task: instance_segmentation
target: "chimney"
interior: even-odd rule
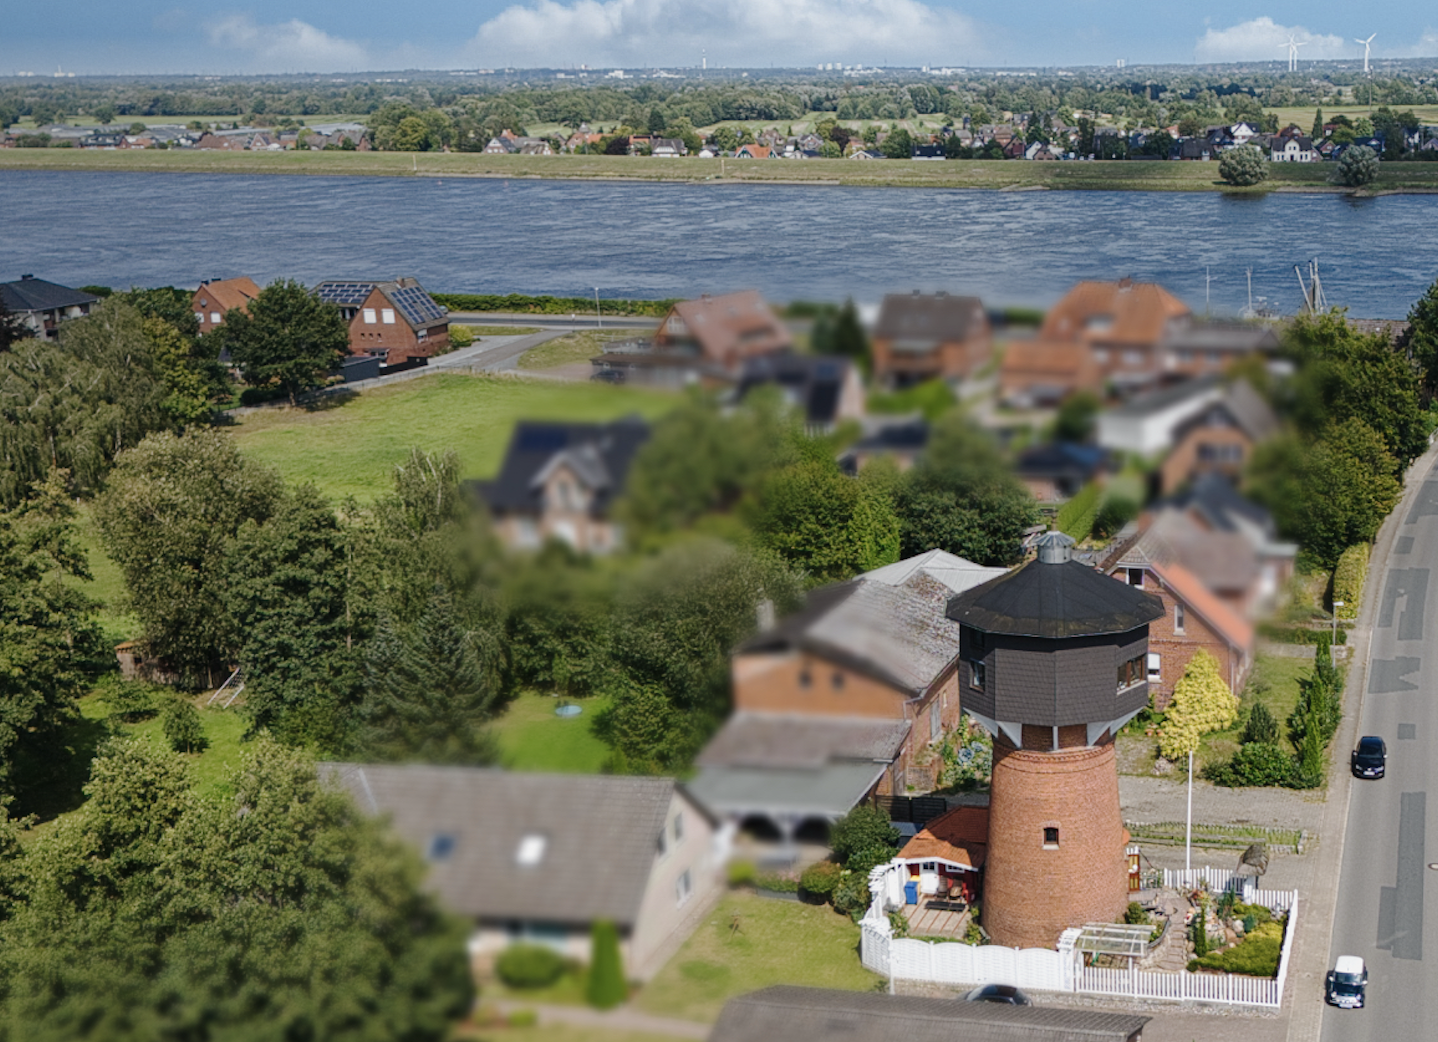
[[[756,613],[757,626],[760,633],[766,633],[772,631],[775,625],[775,610],[773,601],[766,598],[757,604]]]
[[[24,274],[21,276],[22,280],[32,280],[36,277],[32,274]]]

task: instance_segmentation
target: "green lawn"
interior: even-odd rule
[[[528,335],[541,331],[538,327],[504,326],[505,325],[487,326],[474,325],[476,326],[465,326],[474,337],[483,338]]]
[[[636,999],[638,1007],[650,1013],[705,1021],[714,1019],[727,998],[772,985],[788,984],[858,991],[874,990],[881,979],[861,966],[858,953],[859,929],[851,920],[828,907],[765,899],[735,892],[724,899]],[[739,930],[731,929],[737,917]]]
[[[194,699],[204,728],[207,746],[203,751],[186,754],[191,770],[196,792],[202,795],[210,795],[223,791],[225,773],[239,764],[248,721],[238,708],[206,707],[205,700],[210,696],[204,695]],[[132,736],[166,746],[159,715],[133,723],[125,723],[111,716],[112,708],[106,700],[103,688],[81,700],[82,715],[89,721],[106,721],[111,731],[120,736]],[[156,697],[163,697],[169,692],[162,692]]]
[[[604,329],[571,333],[547,342],[529,350],[518,361],[519,369],[542,370],[589,360],[605,351],[608,343],[650,335],[652,331],[641,329]]]
[[[140,633],[138,617],[124,609],[125,583],[120,567],[108,555],[101,544],[92,504],[87,502],[80,506],[76,524],[77,540],[87,556],[92,581],[75,583],[99,604],[98,618],[107,643],[116,644],[135,637]]]
[[[248,456],[274,467],[290,482],[310,481],[330,497],[370,500],[390,489],[392,468],[406,458],[412,446],[436,453],[453,449],[460,457],[462,477],[487,477],[497,469],[514,423],[521,418],[603,422],[634,412],[653,419],[673,407],[677,398],[665,392],[600,384],[565,384],[513,379],[444,374],[424,377],[307,409],[265,409],[243,416],[234,432],[239,446]]]
[[[572,773],[598,773],[609,753],[609,747],[595,736],[592,729],[598,714],[605,706],[605,700],[599,697],[577,700],[584,712],[578,717],[562,718],[554,715],[557,698],[527,691],[515,699],[495,725],[502,751],[505,766],[515,770]]]
[[[1286,721],[1296,705],[1299,693],[1298,681],[1312,672],[1313,662],[1309,659],[1287,658],[1259,654],[1256,658],[1253,670],[1244,693],[1245,701],[1262,701],[1279,724],[1282,743],[1286,746]],[[1211,733],[1203,737],[1196,759],[1195,770],[1201,765],[1226,761],[1238,750],[1240,732],[1235,729]]]

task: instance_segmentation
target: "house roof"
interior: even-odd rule
[[[37,278],[32,275],[25,275],[19,280],[0,284],[0,297],[8,311],[17,314],[39,312],[97,303],[99,298],[91,294]]]
[[[816,768],[795,768],[724,766],[701,767],[688,789],[695,799],[715,815],[780,814],[837,819],[845,814],[869,793],[888,767],[882,763],[843,761]]]
[[[910,860],[943,859],[978,869],[984,865],[988,840],[989,810],[988,806],[959,806],[951,809],[944,814],[928,822],[898,853],[899,858]]]
[[[446,310],[436,303],[415,279],[406,278],[385,281],[363,280],[329,280],[318,284],[313,291],[320,299],[343,308],[358,308],[375,288],[379,290],[411,328],[417,330],[448,323]]]
[[[1060,478],[1069,477],[1081,480],[1087,480],[1103,469],[1108,460],[1108,452],[1101,447],[1070,442],[1055,442],[1027,449],[1018,458],[1015,465],[1016,473],[1022,478]]]
[[[1256,549],[1276,538],[1277,530],[1273,516],[1267,509],[1241,495],[1227,479],[1218,474],[1206,474],[1200,476],[1186,489],[1155,504],[1155,509],[1166,506],[1189,512],[1205,526],[1214,530],[1242,533]]]
[[[944,613],[955,584],[967,588],[986,578],[970,563],[954,557],[951,562],[932,559],[936,574],[931,574],[922,564],[911,567],[908,575],[886,569],[811,591],[804,609],[783,619],[771,629],[755,635],[737,649],[742,653],[759,653],[801,649],[874,678],[917,697],[947,672],[958,652],[958,627]]]
[[[221,280],[205,280],[195,291],[196,302],[209,301],[199,306],[224,312],[236,308],[243,310],[247,308],[248,303],[259,295],[260,289],[252,279],[246,276]]]
[[[831,424],[837,422],[844,386],[853,371],[852,363],[844,358],[783,353],[749,358],[744,361],[736,390],[737,397],[741,399],[757,386],[777,385],[792,403],[803,410],[806,422],[813,424]]]
[[[880,422],[870,421],[870,428],[861,438],[850,446],[848,452],[863,451],[875,452],[892,451],[920,452],[928,445],[930,430],[927,421],[920,417],[900,420],[886,418]]]
[[[674,342],[692,342],[706,359],[730,365],[754,355],[784,351],[792,347],[792,337],[757,290],[718,296],[705,296],[676,304],[656,332],[656,345],[663,348]]]
[[[840,762],[889,764],[897,755],[911,727],[910,721],[874,718],[832,717],[739,711],[734,714],[706,746],[695,762],[701,767],[728,767],[817,769]]]
[[[1124,633],[1162,617],[1165,611],[1159,599],[1123,584],[1064,554],[1051,563],[1043,559],[1042,555],[1025,566],[953,598],[948,605],[948,617],[986,632],[1056,639],[1083,636]]]
[[[1208,375],[1138,394],[1108,410],[1108,414],[1116,418],[1141,419],[1159,415],[1184,402],[1212,396],[1222,383],[1222,378],[1217,375]]]
[[[863,577],[866,581],[885,583],[892,586],[901,586],[921,573],[939,581],[955,593],[960,593],[1005,573],[1006,568],[982,566],[941,549],[932,549],[922,553],[865,573]]]
[[[1206,621],[1232,646],[1247,650],[1253,646],[1254,632],[1252,625],[1241,617],[1208,588],[1203,580],[1178,563],[1152,564],[1152,570],[1180,601]]]
[[[1230,355],[1275,352],[1279,346],[1278,337],[1271,327],[1242,321],[1207,320],[1194,322],[1186,327],[1175,331],[1165,343],[1171,350],[1189,350],[1206,353],[1217,352]]]
[[[1129,1042],[1139,1036],[1150,1018],[1137,1015],[1048,1006],[1019,1007],[993,1003],[956,1001],[952,998],[931,998],[786,986],[776,986],[728,1000],[709,1036],[709,1042],[752,1042],[763,1039],[782,1039],[787,1042],[893,1042]]]
[[[1075,286],[1047,313],[1040,334],[1041,338],[1059,340],[1091,339],[1113,344],[1155,345],[1161,340],[1171,320],[1189,316],[1190,309],[1166,290],[1154,283],[1140,283],[1125,279],[1117,282],[1084,281]]]
[[[427,882],[456,913],[478,917],[570,923],[609,919],[624,927],[635,923],[655,859],[657,841],[676,792],[689,799],[673,779],[598,775],[585,776],[514,773],[496,769],[418,765],[321,764],[321,772],[349,791],[362,811],[389,817],[391,828],[430,860]],[[521,863],[518,851],[528,838],[541,854],[535,863]],[[436,856],[436,841],[443,837],[451,850],[444,857]]]
[[[568,464],[591,494],[590,513],[602,516],[622,491],[634,458],[651,434],[649,424],[635,414],[607,424],[520,421],[514,428],[497,476],[492,480],[465,483],[494,511],[539,512],[543,505],[542,478],[562,464]]]
[[[1036,340],[1014,340],[1006,348],[1001,367],[1004,376],[1020,375],[1040,378],[1047,377],[1081,383],[1097,379],[1098,367],[1091,351],[1084,345],[1072,342]]]
[[[930,351],[945,343],[959,343],[982,331],[986,323],[986,316],[981,299],[973,296],[953,296],[943,293],[929,295],[916,292],[909,294],[892,294],[884,296],[874,330],[874,337],[890,341],[894,350]]]
[[[1169,507],[1161,507],[1150,512],[1141,519],[1137,535],[1110,555],[1104,570],[1111,571],[1116,567],[1151,567],[1161,565],[1180,564],[1193,574],[1203,576],[1203,583],[1211,590],[1237,592],[1246,591],[1259,575],[1259,563],[1255,549],[1239,531],[1207,529],[1187,512]]]

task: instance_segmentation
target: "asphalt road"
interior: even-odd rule
[[[1438,646],[1432,639],[1438,631],[1438,576],[1430,573],[1438,561],[1438,468],[1431,454],[1419,465],[1427,468],[1380,541],[1381,569],[1371,572],[1372,595],[1366,670],[1362,671],[1357,734],[1382,736],[1390,751],[1385,779],[1352,782],[1328,967],[1338,955],[1359,955],[1367,962],[1370,980],[1365,1010],[1324,1009],[1321,1031],[1322,1042],[1389,1041],[1438,1037],[1438,902],[1431,915],[1426,914],[1426,887],[1438,877],[1429,862],[1438,863],[1438,827],[1431,842],[1426,833],[1438,805],[1438,698]]]

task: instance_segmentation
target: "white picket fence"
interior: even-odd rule
[[[1073,959],[1054,950],[1009,948],[998,946],[975,946],[954,942],[928,942],[909,938],[895,939],[866,927],[861,937],[861,949],[865,966],[897,979],[971,985],[1022,982],[1020,986],[1049,991],[1073,991]]]
[[[1191,973],[1166,973],[1128,969],[1085,967],[1080,970],[1076,991],[1085,993],[1145,999],[1184,1001],[1191,1000],[1277,1007],[1281,1000],[1281,989],[1276,979],[1247,977],[1235,975]]]
[[[1212,891],[1219,892],[1231,889],[1241,896],[1246,903],[1263,905],[1276,912],[1287,910],[1294,892],[1261,889],[1256,886],[1256,878],[1250,875],[1240,875],[1233,871],[1205,866],[1204,868],[1188,870],[1162,870],[1163,886],[1180,889],[1195,888],[1205,885]]]

